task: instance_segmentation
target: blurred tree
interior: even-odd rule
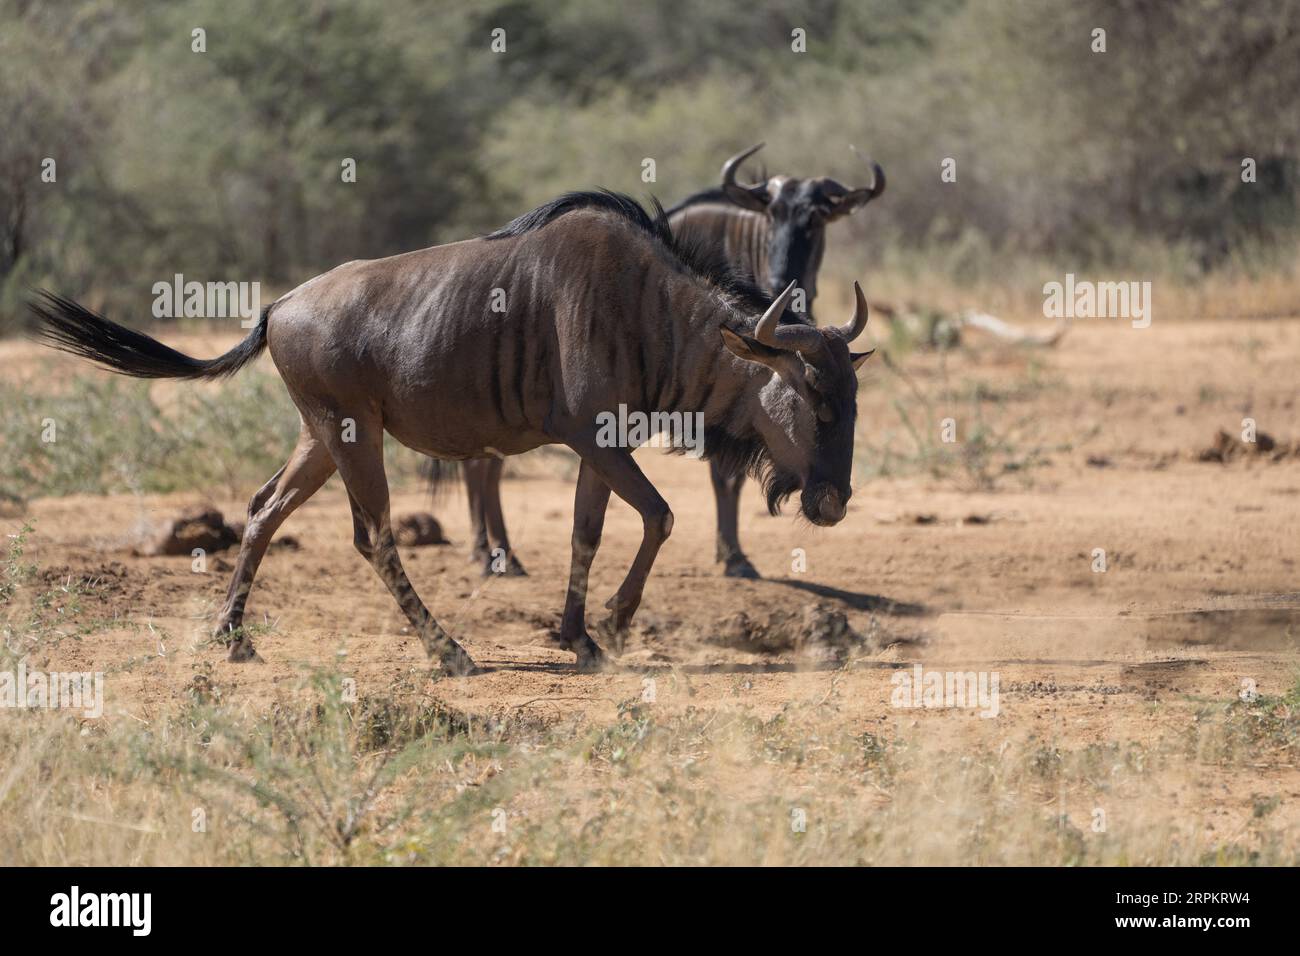
[[[1008,255],[1049,256],[1077,266],[1132,261],[1138,248],[1163,248],[1192,275],[1237,259],[1243,250],[1268,250],[1281,263],[1294,262],[1300,129],[1300,5],[1276,0],[1245,5],[1224,0],[719,0],[610,4],[602,0],[471,0],[432,8],[418,0],[313,0],[293,5],[237,0],[180,0],[164,5],[125,5],[108,0],[0,0],[0,321],[15,314],[27,286],[50,284],[143,318],[153,283],[179,272],[198,279],[259,280],[281,289],[346,259],[377,256],[483,232],[560,190],[603,185],[672,202],[713,182],[725,155],[763,139],[768,170],[855,180],[864,172],[849,143],[881,160],[890,177],[887,198],[844,226],[832,252],[856,273],[891,249],[914,249],[958,279],[973,277]],[[58,161],[57,185],[39,180],[44,157]],[[1256,182],[1242,182],[1241,161],[1255,160]],[[940,163],[954,161],[956,182],[940,181]],[[1106,30],[1106,52],[1092,50],[1095,29]],[[205,30],[205,52],[192,50],[193,30]],[[795,29],[804,30],[806,53],[790,47]],[[646,158],[655,159],[655,181],[641,180]],[[505,31],[505,53],[490,47],[497,29]],[[344,161],[355,162],[355,182],[344,181]]]

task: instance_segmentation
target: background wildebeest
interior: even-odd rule
[[[812,305],[817,293],[817,275],[824,254],[826,225],[859,209],[882,194],[885,187],[884,171],[873,161],[871,185],[852,189],[827,176],[804,179],[781,175],[746,184],[736,182],[737,169],[765,145],[760,143],[729,158],[722,166],[720,186],[696,193],[671,208],[667,214],[673,232],[681,242],[706,246],[739,273],[753,278],[758,287],[774,296],[794,282],[800,291],[800,306],[790,311],[812,325]],[[500,496],[503,460],[494,457],[463,464],[473,539],[471,559],[483,564],[484,573],[523,574],[523,568],[510,546]],[[755,578],[759,576],[738,541],[738,509],[744,472],[726,474],[716,459],[709,464],[717,514],[716,558],[728,576]],[[425,470],[435,484],[444,476],[437,463],[430,463]]]
[[[559,639],[585,668],[599,665],[604,653],[584,625],[587,582],[611,490],[633,506],[643,519],[643,538],[631,568],[610,602],[609,633],[620,647],[657,553],[672,528],[673,514],[625,447],[608,447],[598,439],[597,416],[618,408],[699,414],[705,427],[705,453],[730,473],[744,468],[761,478],[771,512],[799,489],[803,517],[820,526],[840,521],[850,495],[858,365],[866,358],[847,349],[868,321],[860,287],[854,317],[845,327],[817,329],[801,323],[781,324],[794,284],[773,300],[733,276],[717,258],[675,239],[661,209],[653,220],[635,201],[614,193],[571,193],[545,204],[487,237],[376,260],[349,262],[303,284],[263,310],[259,325],[244,341],[219,358],[199,361],[48,292],[32,307],[51,344],[138,377],[203,379],[231,375],[267,348],[301,416],[300,439],[288,463],[251,498],[247,527],[217,631],[230,639],[232,661],[256,656],[242,622],[252,581],[273,534],[287,516],[339,470],[351,501],[355,545],[388,587],[429,653],[455,674],[471,671],[473,660],[430,614],[404,573],[392,532],[383,451],[383,432],[427,456],[458,460],[519,453],[550,443],[565,444],[579,455],[570,580]],[[508,311],[491,310],[502,289]]]
[[[817,277],[825,250],[825,226],[850,214],[884,193],[885,175],[878,163],[871,162],[873,177],[870,186],[852,189],[827,176],[804,179],[782,175],[772,176],[753,183],[738,183],[735,178],[741,165],[763,147],[762,142],[731,157],[723,164],[720,186],[698,192],[669,209],[668,216],[675,233],[685,241],[699,241],[717,245],[730,265],[753,277],[759,286],[774,295],[793,281],[804,291],[806,302],[804,313],[811,321],[812,304],[817,294]]]
[[[851,213],[878,197],[885,188],[884,171],[873,161],[871,186],[851,189],[828,177],[803,179],[787,176],[767,177],[750,185],[735,182],[740,165],[765,145],[760,143],[728,159],[722,167],[721,186],[692,195],[668,211],[673,230],[685,240],[718,245],[729,264],[754,277],[759,286],[774,294],[793,282],[804,292],[803,316],[812,324],[812,305],[817,293],[817,276],[825,250],[826,225]],[[738,509],[745,473],[725,474],[716,462],[709,463],[717,513],[716,560],[723,563],[726,576],[753,578],[760,576],[741,548],[738,537]]]

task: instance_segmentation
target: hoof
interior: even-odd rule
[[[734,556],[726,561],[724,572],[724,576],[733,578],[752,579],[760,579],[761,575],[744,554]]]
[[[574,651],[576,658],[576,667],[581,672],[594,672],[602,669],[608,660],[606,653],[585,630],[575,637],[568,637],[562,634],[556,635],[556,641],[563,649]]]
[[[615,611],[598,626],[598,632],[610,648],[616,658],[624,653],[627,635],[627,626],[620,627],[618,622],[619,612]],[[611,598],[611,604],[615,600]]]
[[[260,657],[249,640],[240,636],[231,645],[227,660],[233,663],[265,663],[264,659]]]
[[[228,647],[228,661],[236,663],[250,662],[265,663],[253,647],[251,639],[244,631],[242,625],[223,620],[214,629],[212,639],[220,642]]]
[[[602,670],[607,662],[607,657],[604,651],[588,636],[586,642],[579,645],[575,652],[577,671],[585,673],[593,673]]]
[[[441,667],[448,675],[460,677],[472,675],[483,672],[477,666],[471,657],[458,645],[454,645],[440,656]]]
[[[514,554],[510,552],[503,563],[500,559],[488,556],[482,560],[482,573],[484,577],[519,577],[528,576],[526,571]]]

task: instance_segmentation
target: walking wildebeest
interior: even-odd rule
[[[756,288],[731,277],[724,265],[675,239],[661,208],[654,219],[629,197],[602,192],[565,194],[488,236],[377,260],[349,262],[303,284],[263,310],[258,326],[245,340],[217,359],[197,360],[48,292],[32,305],[44,337],[57,346],[132,376],[207,380],[233,374],[267,348],[301,416],[300,440],[286,465],[251,498],[245,534],[216,631],[230,642],[231,661],[256,656],[241,622],[252,581],[273,534],[286,517],[339,470],[351,503],[355,545],[388,587],[429,654],[454,674],[474,668],[470,655],[433,619],[405,576],[390,525],[383,433],[430,457],[463,460],[563,443],[579,455],[570,577],[559,639],[584,669],[598,667],[605,653],[586,631],[586,584],[612,490],[643,518],[643,538],[630,570],[609,603],[608,632],[620,647],[659,548],[672,530],[673,513],[625,448],[598,440],[598,416],[617,408],[700,414],[705,430],[705,454],[720,461],[726,474],[744,467],[761,479],[771,512],[798,490],[803,517],[820,526],[841,521],[849,498],[858,368],[867,356],[848,351],[868,320],[860,287],[853,319],[841,328],[781,323],[794,285],[771,301]],[[492,311],[504,289],[507,312]]]
[[[737,271],[752,277],[760,289],[774,296],[793,282],[804,292],[804,320],[812,324],[811,307],[817,293],[817,277],[825,247],[826,225],[851,213],[880,195],[885,187],[884,171],[872,161],[872,185],[853,190],[828,177],[805,179],[777,175],[749,185],[735,182],[738,167],[765,145],[760,143],[728,159],[722,166],[721,185],[690,196],[667,212],[672,231],[682,242],[711,246]],[[500,498],[501,458],[467,462],[463,467],[474,541],[470,558],[482,564],[485,575],[495,570],[511,575],[525,573],[509,544]],[[756,578],[758,573],[743,551],[738,540],[738,508],[744,473],[724,474],[716,460],[710,466],[717,515],[716,560],[723,563],[726,576]],[[435,482],[441,477],[434,466],[428,472]]]

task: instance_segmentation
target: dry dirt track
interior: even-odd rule
[[[1151,739],[1185,726],[1199,701],[1231,701],[1249,679],[1265,694],[1281,694],[1294,684],[1300,659],[1300,459],[1207,464],[1193,459],[1220,427],[1235,432],[1246,414],[1282,441],[1299,438],[1294,377],[1300,321],[1168,322],[1142,332],[1100,322],[1076,327],[1057,350],[1036,358],[991,348],[948,358],[944,375],[1007,385],[1002,408],[1033,418],[1049,462],[988,491],[965,490],[959,475],[857,478],[848,518],[833,530],[763,515],[752,487],[742,502],[743,541],[766,581],[722,580],[712,562],[712,503],[705,466],[645,450],[637,456],[677,514],[674,534],[660,556],[624,659],[606,674],[578,675],[546,636],[557,620],[567,572],[572,486],[556,476],[507,481],[505,507],[528,578],[481,580],[464,556],[467,522],[459,491],[437,508],[454,546],[403,550],[408,573],[429,606],[489,672],[472,678],[437,681],[437,696],[474,714],[518,708],[612,720],[617,702],[640,694],[645,674],[663,675],[666,706],[720,707],[740,698],[761,712],[836,692],[839,718],[861,731],[904,725],[954,748],[1051,734],[1074,745]],[[284,526],[301,550],[272,549],[249,602],[250,617],[275,623],[257,643],[264,665],[231,665],[205,638],[234,554],[214,558],[207,574],[192,574],[188,558],[132,558],[128,548],[199,495],[38,498],[25,509],[38,528],[28,555],[50,575],[99,581],[90,610],[132,622],[59,649],[50,666],[66,670],[101,670],[142,654],[165,653],[117,678],[108,711],[143,717],[176,701],[200,661],[209,662],[231,701],[262,707],[307,663],[329,663],[342,648],[362,695],[428,669],[418,643],[380,582],[353,551],[347,501],[336,477]],[[791,656],[751,654],[706,643],[700,635],[740,610],[754,618],[814,601],[845,611],[856,629],[883,637],[887,649],[856,654],[844,670]],[[1254,774],[1201,772],[1156,799],[1171,812],[1187,810],[1226,834],[1245,827],[1261,793],[1281,798],[1278,816],[1292,827],[1300,817],[1300,770],[1293,760],[1273,760]],[[1001,686],[999,716],[989,721],[962,710],[901,710],[890,707],[891,675],[914,661],[939,670],[997,671]],[[589,615],[597,620],[637,547],[640,520],[616,500],[594,571]],[[889,372],[869,364],[860,400],[860,441],[898,422],[883,391]],[[921,387],[932,388],[941,373],[937,357],[912,355],[905,368]],[[0,357],[9,372],[31,361],[32,348],[13,344]],[[396,495],[394,513],[423,509],[428,502],[414,489]],[[214,500],[230,518],[242,515],[244,501]],[[1109,569],[1094,573],[1092,549],[1105,548]],[[1024,391],[1028,363],[1047,385]],[[807,571],[790,570],[795,548],[806,550]]]

